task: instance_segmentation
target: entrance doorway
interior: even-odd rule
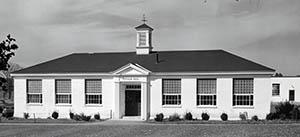
[[[289,90],[289,101],[295,101],[295,90]]]
[[[125,95],[125,116],[140,116],[141,114],[141,94],[140,85],[138,85],[132,86],[128,85],[126,86]],[[130,87],[132,88],[127,88]]]

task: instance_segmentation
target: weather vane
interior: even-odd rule
[[[144,23],[144,25],[147,21],[144,13],[143,15],[143,19],[141,21],[145,22]]]

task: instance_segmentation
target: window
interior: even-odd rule
[[[198,79],[197,82],[197,105],[216,105],[216,79]]]
[[[251,78],[239,78],[237,79],[233,79],[233,106],[253,106],[253,79]]]
[[[141,85],[126,85],[126,88],[124,89],[131,90],[140,90],[141,89]]]
[[[27,82],[27,103],[42,103],[42,80],[38,79],[28,79]]]
[[[146,33],[144,32],[139,32],[139,45],[146,45]]]
[[[71,80],[69,79],[58,79],[60,80],[56,80],[55,83],[56,99],[56,104],[71,104]]]
[[[280,84],[272,84],[272,96],[279,96],[280,94]]]
[[[163,95],[162,104],[165,105],[180,105],[181,103],[181,80],[179,79],[163,79],[162,82],[162,89]]]
[[[85,98],[86,104],[102,104],[102,83],[101,79],[86,79],[85,82]]]

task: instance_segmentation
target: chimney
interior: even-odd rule
[[[156,53],[156,64],[160,63],[159,62],[159,55],[160,54]]]

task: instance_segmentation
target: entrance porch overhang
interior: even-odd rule
[[[114,105],[113,118],[116,119],[122,119],[125,115],[125,113],[126,109],[130,109],[130,107],[126,108],[125,99],[126,95],[126,87],[136,85],[140,87],[141,88],[137,90],[141,93],[136,93],[140,95],[140,119],[142,120],[146,120],[148,119],[150,115],[149,111],[150,111],[149,103],[150,99],[149,94],[149,83],[148,76],[151,72],[137,64],[128,64],[113,72],[114,74],[115,89],[114,96]]]

